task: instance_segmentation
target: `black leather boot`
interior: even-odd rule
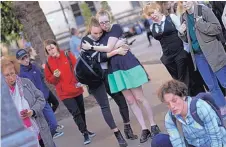
[[[151,132],[147,129],[143,130],[142,131],[141,138],[140,139],[140,143],[144,143],[150,138],[151,134]]]
[[[127,147],[128,145],[124,138],[123,137],[119,129],[117,132],[114,132],[115,136],[118,141],[120,147]]]
[[[126,138],[127,139],[134,140],[138,138],[138,136],[133,134],[133,131],[130,125],[131,124],[125,124],[124,127],[124,131]]]

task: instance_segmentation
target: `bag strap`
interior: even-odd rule
[[[181,122],[179,122],[176,118],[172,113],[173,112],[170,112],[171,118],[177,128],[180,135],[183,139],[186,147],[189,147],[189,145],[186,139],[185,138],[183,131]]]
[[[83,58],[79,55],[79,57],[81,60],[85,65],[95,76],[99,77],[97,73],[89,66]]]
[[[204,126],[204,125],[203,121],[202,121],[197,113],[197,105],[196,105],[198,100],[199,99],[195,97],[193,98],[192,99],[190,106],[190,111],[193,118],[199,125]]]
[[[172,20],[171,16],[169,15],[170,16],[166,16],[166,18],[171,24],[171,26],[172,24],[174,28],[175,27],[176,29],[176,27],[173,21]]]
[[[202,15],[202,5],[198,5],[198,16],[201,17]]]
[[[66,57],[67,57],[68,62],[69,61],[71,71],[73,74],[73,65],[71,60],[69,56],[69,53],[67,52],[71,52],[69,50],[65,50],[64,52]]]
[[[48,60],[47,58],[46,64],[45,64],[49,70],[52,75],[53,73],[51,69],[49,63],[48,65]]]
[[[190,111],[193,118],[196,122],[202,126],[204,126],[204,124],[200,117],[199,116],[197,112],[197,105],[196,105],[198,100],[198,96],[200,96],[202,95],[202,92],[201,95],[200,94],[197,96],[192,98],[192,100],[190,106]],[[226,127],[224,125],[224,123],[221,116],[216,107],[217,106],[207,101],[204,101],[208,103],[208,106],[209,104],[214,111],[215,111],[221,122],[222,123],[218,126]],[[209,96],[207,95],[211,96],[208,94],[208,95],[204,93],[203,97],[204,96]],[[204,97],[203,101],[205,99]]]

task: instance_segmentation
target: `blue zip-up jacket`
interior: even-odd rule
[[[45,99],[47,100],[49,96],[49,90],[44,81],[44,78],[39,68],[35,65],[31,63],[30,64],[29,66],[20,65],[20,72],[19,76],[21,77],[30,79],[36,87],[38,89],[43,92]]]

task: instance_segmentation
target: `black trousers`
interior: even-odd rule
[[[40,139],[39,142],[40,147],[45,147],[45,146],[42,139]]]
[[[80,132],[83,133],[87,131],[86,121],[85,116],[85,110],[83,96],[82,94],[78,96],[73,98],[64,99],[63,102],[66,107],[68,110],[72,115],[74,120],[77,125]]]
[[[184,83],[189,87],[189,71],[187,63],[187,53],[184,53],[187,51],[183,51],[173,59],[175,60],[169,63],[163,63],[168,71],[172,77],[172,78],[180,81]]]
[[[122,93],[120,92],[112,94],[110,91],[110,89],[108,81],[108,76],[107,78],[108,74],[106,69],[105,72],[105,77],[104,82],[107,93],[111,96],[118,106],[119,108],[120,113],[122,117],[124,123],[126,123],[130,122],[129,115],[129,110],[128,106],[126,102],[126,100]]]
[[[187,64],[189,69],[189,82],[190,96],[195,96],[201,92],[205,92],[204,86],[206,88],[208,88],[200,74],[198,70],[194,71],[194,66],[191,55],[189,52],[187,60]]]
[[[151,39],[150,36],[152,36],[152,32],[150,31],[148,32],[146,32],[149,43],[151,43]]]
[[[53,112],[55,112],[59,105],[59,102],[54,94],[50,91],[49,94],[48,102],[52,108],[53,110]]]
[[[105,121],[111,129],[115,129],[116,127],[116,125],[112,115],[110,107],[108,98],[104,84],[103,82],[100,86],[94,89],[90,89],[90,91],[98,103],[101,109],[103,116],[105,120]]]

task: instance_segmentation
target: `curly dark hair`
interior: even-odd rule
[[[167,94],[171,93],[178,96],[183,97],[188,95],[188,87],[183,83],[179,81],[175,80],[171,80],[169,81],[168,81],[161,86],[158,91],[158,96],[161,102],[164,102],[164,95]]]

